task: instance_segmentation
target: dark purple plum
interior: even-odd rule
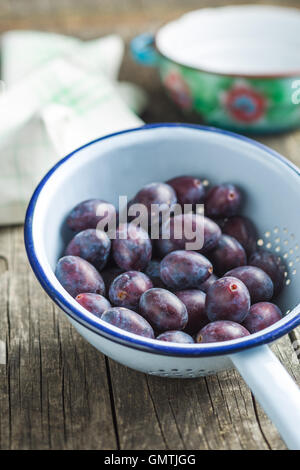
[[[218,225],[210,219],[201,215],[188,213],[188,214],[177,215],[171,218],[162,226],[160,239],[155,241],[156,248],[160,256],[163,257],[167,254],[173,251],[189,249],[194,249],[188,247],[186,243],[195,243],[195,241],[199,240],[201,247],[195,247],[195,251],[199,251],[203,254],[213,249],[217,245],[221,235],[221,231]]]
[[[207,292],[210,287],[218,278],[216,275],[212,274],[211,275],[208,279],[198,286],[198,290],[199,289],[204,292],[207,293]]]
[[[160,266],[161,260],[155,259],[150,260],[150,261],[145,269],[145,274],[150,278],[152,282],[154,287],[166,288],[164,287],[166,287],[160,278]]]
[[[255,333],[264,329],[280,320],[282,317],[282,313],[278,306],[272,303],[268,302],[260,302],[251,306],[250,311],[243,323],[244,327],[248,329],[250,333]]]
[[[215,248],[218,244],[219,241],[221,237],[221,230],[219,226],[211,219],[203,216],[204,226],[204,243],[203,248],[199,251],[204,254],[205,254],[209,252]]]
[[[162,257],[173,251],[187,249],[186,244],[195,242],[196,238],[201,241],[200,242],[201,247],[204,236],[203,221],[202,216],[189,213],[187,214],[180,214],[170,218],[162,225],[160,239],[155,242],[158,252]]]
[[[152,255],[152,245],[148,233],[142,228],[132,224],[123,224],[117,229],[116,238],[112,243],[112,254],[115,261],[118,266],[126,271],[131,270],[142,270],[146,267],[150,260]]]
[[[238,279],[233,277],[225,277],[215,281],[209,289],[206,296],[206,302],[205,306],[207,315],[210,321],[227,320],[242,323],[249,312],[250,308],[250,295],[244,283]]]
[[[159,288],[153,288],[143,294],[140,299],[139,310],[142,316],[147,319],[156,331],[176,330],[182,330],[186,326],[188,319],[188,315],[186,307],[177,296],[167,290]]]
[[[240,216],[236,216],[228,218],[224,223],[222,230],[224,234],[234,237],[243,247],[248,255],[249,255],[256,250],[256,244],[258,237],[258,233],[256,228],[252,221],[246,217]]]
[[[220,227],[221,231],[223,231],[223,227],[227,219],[228,220],[227,218],[222,218],[224,217],[220,218],[214,217],[214,218],[210,220],[212,220]]]
[[[57,278],[62,285],[71,296],[75,297],[79,294],[84,293],[96,293],[101,295],[105,295],[105,285],[102,277],[95,267],[85,260],[76,256],[65,256],[60,258],[57,264],[55,272]]]
[[[225,276],[229,276],[237,278],[241,280],[246,286],[249,292],[251,299],[251,303],[255,303],[269,300],[272,298],[274,289],[272,279],[262,270],[254,266],[242,266],[231,270],[226,273]]]
[[[106,222],[104,229],[107,230],[107,226],[110,221],[114,220],[116,212],[115,207],[111,204],[103,200],[97,199],[91,199],[82,202],[75,206],[72,210],[67,218],[66,222],[68,227],[73,231],[78,232],[91,228],[95,229],[99,222],[103,221],[104,218]]]
[[[236,186],[232,184],[221,184],[211,188],[208,192],[206,196],[205,203],[205,208],[206,214],[210,217],[216,218],[221,217],[228,217],[236,215],[241,207],[242,197],[240,190]]]
[[[250,256],[248,263],[250,265],[258,267],[267,273],[272,280],[274,287],[274,295],[278,295],[281,291],[284,286],[285,274],[287,270],[286,266],[281,257],[263,249],[259,249]]]
[[[233,340],[235,339],[244,337],[250,334],[248,330],[243,326],[235,322],[231,321],[216,321],[211,323],[210,323],[200,330],[196,337],[196,343],[209,343],[225,341]]]
[[[188,334],[182,331],[174,330],[172,331],[167,331],[159,335],[156,339],[162,341],[178,343],[192,344],[194,341],[192,337]]]
[[[86,260],[92,264],[100,271],[104,268],[107,262],[110,252],[111,242],[105,232],[99,230],[93,229],[86,229],[76,234],[67,246],[65,254],[67,255],[78,256]]]
[[[157,182],[146,184],[133,198],[134,203],[144,204],[151,211],[151,204],[165,205],[168,207],[172,207],[177,201],[176,193],[173,188],[169,185],[165,183]]]
[[[188,290],[178,291],[174,294],[183,302],[186,307],[188,314],[188,322],[184,330],[188,333],[192,335],[196,334],[197,332],[209,322],[205,309],[205,304],[206,294],[199,290],[192,289]]]
[[[106,267],[101,273],[101,275],[103,278],[105,285],[106,290],[108,293],[109,289],[109,288],[114,279],[124,272],[125,271],[116,266],[109,266],[111,267]]]
[[[100,318],[103,312],[110,308],[111,306],[110,302],[104,297],[101,295],[93,293],[82,293],[76,296],[76,298],[77,302],[90,312],[99,317]]]
[[[241,266],[246,265],[247,259],[245,251],[241,244],[236,240],[234,238],[227,235],[222,235],[219,241],[217,246],[209,255],[211,261],[217,274],[220,276],[231,269]]]
[[[162,260],[160,268],[160,276],[165,285],[174,290],[183,289],[196,288],[207,279],[212,273],[213,269],[211,264],[207,258],[197,252],[191,251],[178,250],[170,253]]]
[[[133,204],[140,204],[144,205],[148,212],[148,223],[152,222],[154,224],[160,223],[161,218],[154,217],[155,213],[153,209],[152,205],[158,205],[162,213],[167,210],[171,209],[177,202],[176,194],[173,188],[169,185],[165,183],[158,182],[154,182],[146,185],[136,194],[132,201]]]
[[[112,283],[109,290],[109,296],[110,300],[113,305],[135,309],[139,308],[138,307],[140,298],[142,294],[153,287],[152,283],[148,276],[141,272],[137,271],[129,271],[119,275]]]
[[[167,182],[175,191],[177,198],[178,203],[182,206],[186,204],[190,204],[194,206],[204,201],[205,193],[205,187],[200,179],[189,176],[181,176],[168,180]]]
[[[121,307],[114,307],[107,310],[102,314],[101,319],[106,322],[121,329],[135,334],[141,336],[149,338],[154,338],[154,334],[153,330],[151,326],[142,316],[135,312],[127,308]]]

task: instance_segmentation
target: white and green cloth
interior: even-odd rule
[[[114,35],[91,41],[84,42],[74,38],[49,33],[16,31],[3,34],[1,43],[2,79],[4,84],[0,97],[0,225],[19,223],[23,221],[27,204],[35,187],[45,172],[63,156],[91,140],[111,132],[139,125],[143,122],[136,115],[145,104],[145,97],[139,89],[130,84],[116,82],[124,50],[124,44],[120,37]]]

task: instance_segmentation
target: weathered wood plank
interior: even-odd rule
[[[228,371],[204,378],[183,380],[177,379],[165,379],[149,376],[133,371],[109,360],[116,412],[117,424],[121,449],[186,449],[190,450],[225,449],[267,449],[280,450],[286,448],[276,429],[259,405],[244,382],[236,371]],[[272,349],[296,381],[300,386],[300,367],[294,360],[290,339],[287,335],[273,345]]]
[[[0,447],[1,449],[10,447],[11,437],[11,427],[10,404],[10,391],[9,389],[10,385],[8,379],[7,355],[7,346],[10,340],[9,309],[8,311],[9,301],[8,297],[9,295],[9,279],[8,262],[5,254],[0,256],[0,340],[2,345],[1,348],[3,354],[3,342],[5,345],[6,355],[5,357],[1,356],[0,373]],[[8,238],[9,231],[7,229],[2,235],[2,240]]]
[[[0,323],[0,340],[6,342],[8,352],[7,366],[0,365],[0,449],[116,449],[116,439],[112,417],[105,358],[83,340],[75,331],[59,310],[55,310],[53,302],[42,292],[29,267],[24,250],[22,228],[0,229],[0,304],[1,308]]]
[[[226,371],[215,376],[196,379],[167,379],[151,376],[147,376],[123,367],[110,360],[110,365],[118,430],[121,449],[185,449],[189,450],[226,449],[281,449],[285,447],[276,430],[254,401],[250,391],[236,371]]]
[[[6,31],[12,29],[35,29],[60,32],[67,34],[77,35],[83,38],[89,38],[114,32],[120,34],[127,39],[140,32],[149,30],[154,31],[162,24],[176,18],[193,9],[204,7],[225,6],[229,4],[248,4],[249,0],[230,1],[224,0],[187,0],[183,2],[179,0],[153,0],[149,1],[137,0],[54,0],[25,0],[21,1],[1,0],[0,7],[0,31]],[[299,7],[299,0],[288,0],[284,2],[284,6],[292,6]],[[273,0],[272,4],[283,5],[282,0]],[[252,0],[252,3],[260,3],[265,4],[266,0]]]
[[[116,416],[118,433],[120,445],[120,449],[154,449],[159,450],[167,448],[163,434],[156,416],[156,404],[153,402],[147,386],[147,376],[127,368],[109,359],[110,374],[112,383],[114,403]]]

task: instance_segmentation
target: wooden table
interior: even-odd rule
[[[231,371],[204,378],[185,380],[164,379],[145,375],[126,368],[106,358],[81,338],[39,286],[29,267],[24,249],[22,227],[11,227],[0,229],[0,340],[5,342],[7,351],[7,364],[0,366],[0,449],[210,449],[284,449],[285,445],[237,372]],[[156,29],[161,23],[199,5],[199,1],[170,0],[145,2],[140,0],[114,1],[25,0],[17,2],[2,0],[0,8],[0,31],[15,28],[30,28],[50,30],[91,38],[114,31],[120,33],[127,40],[139,32]],[[141,68],[133,64],[127,52],[120,77],[141,84],[151,95],[149,108],[144,116],[145,122],[184,120],[164,96],[154,70]],[[300,161],[300,131],[277,137],[261,139],[299,165]],[[300,385],[300,366],[293,359],[292,343],[297,339],[297,331],[280,340],[274,347],[275,352]],[[214,2],[202,1],[203,5],[227,4],[223,1]]]

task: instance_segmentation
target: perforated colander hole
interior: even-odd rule
[[[279,231],[279,228],[277,226],[275,227],[274,227],[273,231],[276,235]]]
[[[286,227],[285,228],[284,226],[283,231],[285,234],[289,232],[288,231]]]
[[[182,377],[184,374],[178,371],[180,370],[176,369],[171,369],[169,372],[165,370],[161,369],[160,369],[156,371],[152,371],[154,370],[148,371],[149,376],[150,375],[157,375],[161,377]]]
[[[271,234],[268,230],[266,233],[265,231],[265,237],[268,238],[269,238]]]
[[[288,245],[289,241],[286,239],[287,240],[283,240],[285,241],[283,242],[285,246]]]
[[[284,253],[283,258],[286,259],[288,258],[288,253]]]
[[[203,186],[207,187],[207,186],[211,185],[210,184],[209,180],[206,179],[202,181]]]
[[[291,281],[292,280],[288,279],[286,281],[286,286],[290,285]]]
[[[264,243],[263,239],[258,239],[257,242],[258,247],[259,246],[263,246],[264,244]]]
[[[266,245],[267,250],[268,249],[272,248],[272,245],[269,241]]]
[[[277,246],[275,249],[276,252],[280,252],[281,250],[280,246]]]
[[[291,248],[289,251],[290,254],[293,254],[294,252],[293,248],[292,250]]]
[[[294,270],[293,268],[292,275],[296,275],[297,272],[295,268]]]
[[[300,257],[296,257],[296,262],[299,263],[300,259]]]
[[[299,250],[299,246],[297,243],[294,248],[297,252]]]
[[[295,234],[291,233],[293,234],[290,234],[291,239],[294,240],[295,238]]]
[[[294,261],[290,261],[288,264],[289,267],[292,267],[294,263],[292,262]]]

